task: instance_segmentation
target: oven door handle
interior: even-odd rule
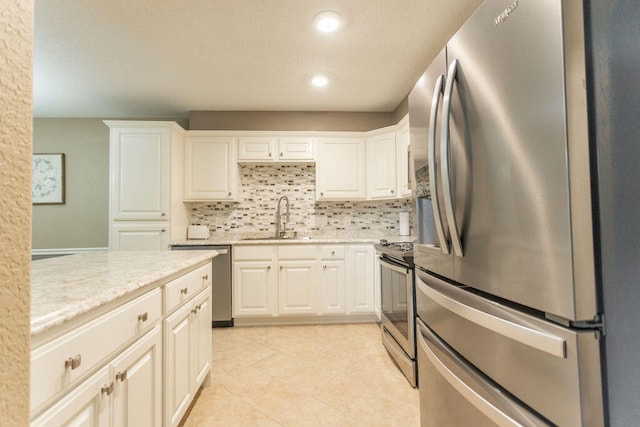
[[[411,271],[411,269],[407,267],[401,266],[394,263],[392,263],[383,258],[379,258],[380,263],[385,267],[395,271],[402,274],[409,274]]]

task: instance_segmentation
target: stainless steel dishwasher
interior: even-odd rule
[[[233,326],[234,322],[232,315],[232,267],[231,246],[227,245],[173,245],[171,250],[214,250],[218,252],[218,255],[212,259],[212,300],[211,304],[212,308],[212,327],[229,327]]]

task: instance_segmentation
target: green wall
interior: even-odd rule
[[[42,118],[33,120],[33,153],[65,153],[65,205],[33,205],[32,249],[84,248],[108,247],[109,142],[109,128],[99,119],[57,119]]]

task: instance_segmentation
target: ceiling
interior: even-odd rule
[[[35,0],[34,81],[34,117],[161,118],[188,117],[189,111],[332,111],[391,112],[404,99],[421,73],[448,39],[479,4],[479,0],[164,0]],[[336,10],[345,20],[342,30],[332,34],[318,33],[313,26],[313,17],[322,10]],[[309,85],[310,76],[318,72],[326,73],[332,81],[326,89],[316,89]]]

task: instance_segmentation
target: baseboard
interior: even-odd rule
[[[234,318],[234,326],[256,326],[279,325],[299,325],[322,324],[351,323],[373,323],[378,322],[376,315],[372,313],[370,314],[344,315],[320,316],[288,316],[266,317],[260,317]]]

